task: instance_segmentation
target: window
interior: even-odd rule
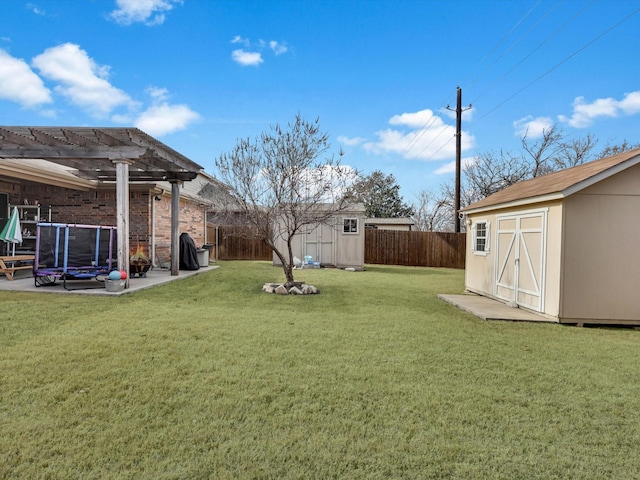
[[[356,218],[346,218],[344,219],[343,228],[343,233],[358,233],[358,219]]]
[[[490,229],[490,225],[488,221],[479,221],[474,223],[473,230],[473,253],[481,255],[486,255],[489,251]]]

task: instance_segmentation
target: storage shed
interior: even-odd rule
[[[573,324],[640,324],[640,221],[640,148],[518,183],[461,210],[467,227],[465,287],[467,291],[499,300],[513,306],[537,312],[552,321]]]
[[[311,227],[293,238],[293,254],[302,260],[307,256],[311,257],[313,262],[318,262],[321,266],[330,267],[364,269],[364,250],[365,234],[364,230],[365,208],[362,204],[357,204],[335,215],[329,222]],[[278,248],[286,252],[286,242],[281,238],[278,242]],[[278,258],[274,253],[273,260],[274,265],[281,265]]]

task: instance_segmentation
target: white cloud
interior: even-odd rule
[[[156,101],[162,101],[167,99],[169,95],[168,89],[160,87],[151,86],[146,88],[146,93]]]
[[[456,162],[455,160],[452,162],[450,162],[443,165],[439,168],[434,171],[434,174],[439,175],[454,173],[456,169]]]
[[[269,42],[269,47],[275,54],[277,56],[287,52],[289,48],[284,44],[273,40]]]
[[[232,51],[232,57],[235,62],[243,66],[256,66],[264,62],[261,55],[259,52],[248,52],[241,49]]]
[[[110,84],[108,78],[109,67],[97,65],[78,45],[67,43],[49,49],[34,58],[32,62],[43,76],[60,84],[55,87],[55,91],[66,97],[73,103],[84,109],[94,116],[101,118],[107,115],[118,106],[133,108],[137,105],[126,93]]]
[[[280,42],[273,40],[267,42],[261,38],[257,42],[253,42],[248,38],[237,35],[232,38],[230,43],[241,45],[245,48],[233,50],[232,55],[232,59],[237,63],[243,66],[256,66],[264,62],[263,52],[268,49],[276,56],[282,55],[290,50],[285,42]]]
[[[17,103],[26,108],[32,108],[52,102],[50,91],[45,86],[41,78],[35,74],[24,60],[13,57],[0,48],[0,97]]]
[[[455,126],[445,124],[440,117],[434,115],[431,110],[427,109],[413,113],[404,113],[400,115],[395,115],[388,121],[391,125],[400,127],[396,129],[388,129],[376,132],[379,140],[375,142],[364,143],[364,149],[374,153],[380,153],[389,152],[399,154],[406,158],[425,160],[439,160],[450,158],[455,155]],[[463,151],[472,148],[475,143],[474,137],[463,131],[461,145]]]
[[[338,135],[337,140],[341,143],[348,146],[354,146],[362,144],[365,140],[364,138],[358,137],[351,138],[343,136],[339,136]]]
[[[454,160],[443,165],[439,168],[434,171],[434,174],[439,175],[455,173],[456,169],[456,161]],[[461,158],[461,166],[463,171],[469,166],[473,165],[478,162],[476,157]]]
[[[31,10],[34,14],[42,16],[46,15],[46,11],[42,10],[36,5],[32,3],[28,3],[27,6],[27,8]]]
[[[588,104],[583,96],[576,97],[573,103],[573,114],[569,117],[562,115],[557,116],[559,120],[575,128],[583,128],[591,126],[598,117],[604,117],[615,118],[621,116],[628,116],[640,113],[640,91],[627,93],[621,101],[610,97],[606,98],[597,99]]]
[[[623,114],[628,115],[632,115],[640,113],[640,91],[637,91],[626,94],[625,98],[619,102],[619,106]]]
[[[530,115],[513,122],[513,124],[515,131],[515,135],[522,138],[526,135],[529,138],[534,139],[540,137],[553,126],[554,123],[552,119],[548,117],[539,117],[535,118]]]
[[[250,42],[249,39],[246,39],[238,35],[236,35],[231,41],[232,44],[241,44],[245,46],[245,47],[249,47],[250,46]]]
[[[171,105],[165,102],[155,104],[142,113],[135,122],[135,126],[140,129],[153,136],[161,136],[185,129],[189,125],[200,118],[200,115],[186,105],[181,104],[175,105]]]
[[[118,8],[109,14],[113,20],[122,25],[130,25],[138,22],[143,23],[149,26],[162,24],[165,19],[165,13],[173,9],[174,5],[182,4],[182,0],[115,0]]]

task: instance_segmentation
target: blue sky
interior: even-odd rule
[[[603,148],[607,143],[640,142],[640,64],[638,57],[640,22],[640,0],[527,0],[517,1],[447,0],[258,0],[3,0],[0,22],[0,124],[42,126],[137,126],[214,173],[214,158],[232,149],[238,138],[255,137],[276,123],[286,124],[299,112],[305,119],[319,118],[322,129],[329,133],[334,150],[344,149],[343,163],[368,173],[376,169],[395,176],[406,202],[414,202],[420,190],[434,190],[453,177],[455,154],[455,116],[446,106],[455,107],[457,86],[463,89],[463,107],[474,106],[463,115],[462,157],[469,162],[479,153],[491,151],[519,151],[521,134],[528,129],[531,139],[555,122],[571,139],[593,134]]]

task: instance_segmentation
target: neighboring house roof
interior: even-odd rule
[[[493,209],[499,206],[501,208],[521,205],[564,198],[607,178],[636,164],[640,163],[640,148],[639,148],[583,164],[546,175],[517,183],[460,210],[465,213],[473,213]]]
[[[371,218],[365,218],[365,224],[372,224],[377,225],[381,224],[392,225],[415,225],[415,222],[408,218],[380,218],[375,217]]]
[[[187,197],[209,207],[210,208],[220,203],[224,199],[228,198],[227,190],[224,185],[212,176],[202,170],[192,181],[186,182],[181,186],[180,191],[181,196]],[[156,182],[156,186],[168,192],[172,190],[169,182]]]

